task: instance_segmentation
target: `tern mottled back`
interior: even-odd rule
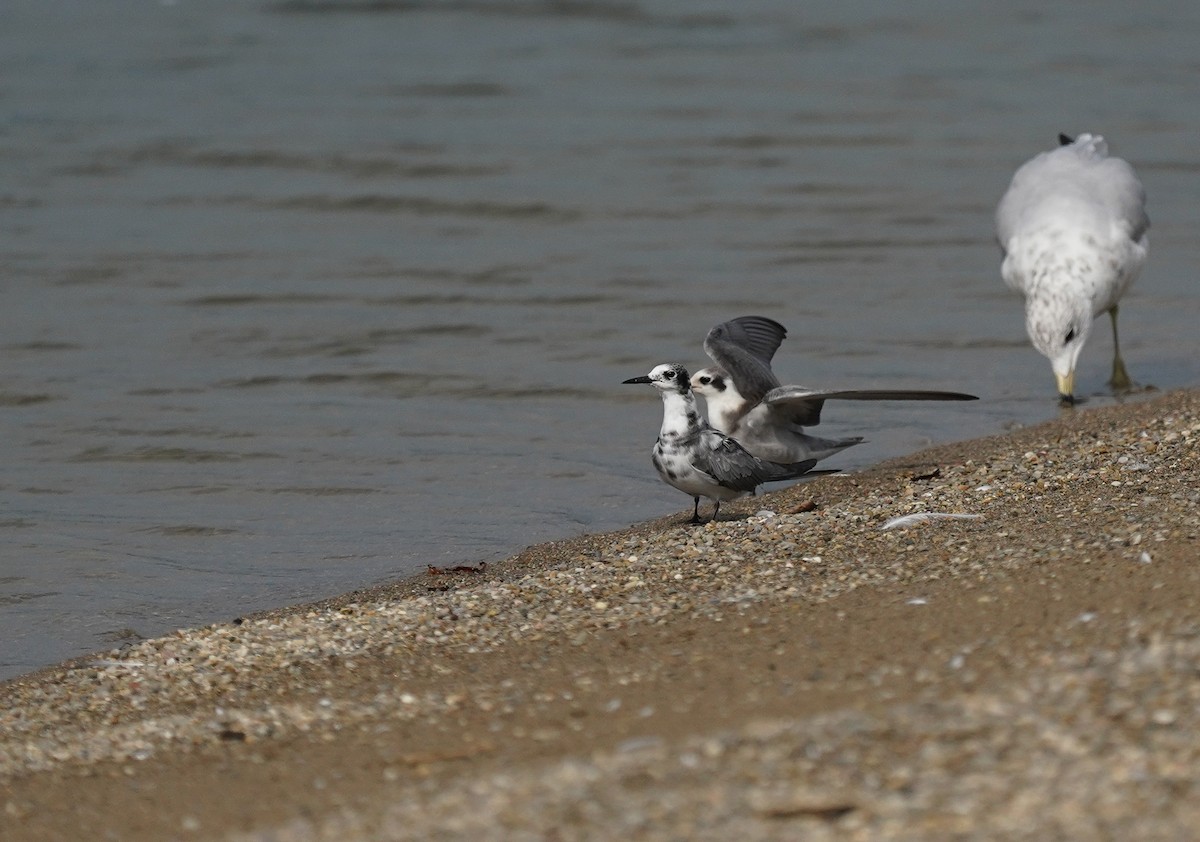
[[[922,400],[945,401],[975,400],[975,396],[963,393],[926,390],[818,390],[781,384],[771,367],[773,357],[786,335],[786,329],[776,321],[762,316],[743,316],[717,325],[711,329],[704,343],[705,351],[717,366],[697,371],[691,382],[694,391],[705,398],[711,425],[732,436],[754,455],[773,462],[793,462],[809,458],[822,459],[862,441],[861,437],[826,439],[806,434],[801,428],[818,424],[825,399],[870,401],[891,400]]]
[[[691,389],[687,370],[679,364],[663,364],[654,368],[649,374],[625,380],[625,384],[651,384],[660,392],[664,406],[663,420],[658,438],[652,452],[652,461],[662,480],[694,498],[693,524],[701,522],[698,510],[700,498],[705,497],[714,501],[713,520],[717,515],[721,501],[735,499],[754,492],[762,483],[799,478],[809,472],[816,463],[815,459],[800,460],[790,464],[778,464],[760,459],[748,452],[735,440],[709,426],[701,416]]]

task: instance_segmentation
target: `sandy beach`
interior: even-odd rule
[[[623,531],[536,546],[500,564],[430,572],[412,581],[175,634],[69,663],[0,685],[0,836],[4,839],[471,840],[670,839],[1181,839],[1200,827],[1200,506],[1200,392],[1176,392],[1113,407],[1067,411],[1056,421],[1001,436],[942,446],[850,476],[829,476],[724,507],[720,522],[689,527],[690,501],[679,494],[680,514]],[[933,516],[884,529],[892,518],[923,513]]]

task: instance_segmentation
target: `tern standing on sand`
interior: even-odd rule
[[[1061,146],[1025,162],[1017,171],[996,212],[997,235],[1003,252],[1002,275],[1005,283],[1025,296],[1026,329],[1034,347],[1050,360],[1062,403],[1073,404],[1076,363],[1096,317],[1108,311],[1113,329],[1114,355],[1110,385],[1117,391],[1127,391],[1133,386],[1119,352],[1117,337],[1118,301],[1138,275],[1147,257],[1149,220],[1145,208],[1145,193],[1131,166],[1122,159],[1108,156],[1105,140],[1100,135],[1080,134],[1075,140],[1060,134]]]
[[[754,492],[757,487],[766,482],[794,479],[804,475],[815,465],[815,458],[792,464],[777,464],[757,459],[731,438],[710,427],[699,414],[686,369],[679,364],[663,364],[654,368],[649,374],[625,380],[625,384],[651,384],[661,393],[664,406],[663,420],[658,439],[652,452],[652,461],[663,481],[693,497],[695,505],[692,523],[701,523],[698,508],[701,496],[714,500],[713,521],[722,501],[735,499]]]
[[[963,393],[925,390],[868,390],[854,389],[822,390],[793,385],[782,385],[772,369],[770,361],[786,335],[786,329],[776,321],[762,316],[743,316],[717,325],[710,330],[704,342],[705,351],[717,366],[697,371],[691,380],[692,389],[705,398],[711,425],[734,438],[753,455],[772,462],[789,463],[811,458],[819,460],[862,441],[861,437],[826,439],[807,434],[802,428],[819,424],[825,400],[976,400],[975,396]]]

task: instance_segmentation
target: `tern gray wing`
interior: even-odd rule
[[[705,343],[722,341],[731,342],[769,365],[787,333],[786,329],[779,323],[766,317],[758,316],[742,316],[717,325],[711,329]]]
[[[957,401],[978,400],[977,396],[964,393],[930,390],[819,390],[796,386],[782,386],[769,391],[763,398],[763,403],[787,413],[790,422],[803,426],[813,426],[820,423],[820,415],[826,399],[858,400],[910,400],[933,401]]]
[[[739,394],[752,406],[758,403],[767,392],[781,385],[771,368],[770,361],[786,335],[786,329],[774,320],[759,316],[744,316],[717,325],[709,331],[704,342],[704,350],[716,364],[727,372]]]
[[[708,475],[721,485],[734,490],[749,492],[754,491],[763,481],[759,476],[763,463],[747,451],[733,439],[715,431],[705,431],[701,437],[700,445],[690,460],[693,468]]]
[[[816,464],[817,460],[812,459],[792,464],[782,465],[763,461],[749,453],[735,440],[716,431],[708,430],[701,435],[700,445],[690,460],[693,468],[706,474],[723,486],[738,491],[752,492],[764,482],[795,478],[804,475]]]
[[[817,464],[818,459],[808,459],[799,462],[783,464],[760,460],[761,464],[768,470],[761,477],[760,481],[765,482],[793,479],[812,473],[837,473],[837,470],[825,470],[812,472],[813,467]]]

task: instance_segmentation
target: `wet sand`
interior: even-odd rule
[[[1200,392],[1179,392],[1121,406],[1071,412],[1054,422],[1004,436],[942,446],[851,476],[831,476],[724,507],[721,522],[696,528],[682,513],[621,532],[543,545],[485,569],[435,572],[401,584],[195,630],[65,664],[0,686],[0,838],[21,839],[690,839],[1188,838],[1200,821],[1200,566],[1198,562]],[[892,517],[923,512],[978,516],[882,528]]]

